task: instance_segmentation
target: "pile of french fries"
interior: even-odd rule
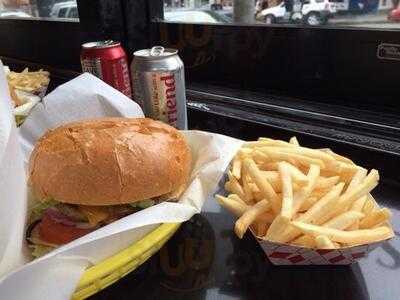
[[[386,208],[379,208],[370,192],[378,185],[379,173],[374,169],[369,172],[352,161],[327,149],[313,149],[300,146],[297,139],[294,137],[288,142],[266,138],[260,138],[256,141],[245,143],[233,159],[228,175],[229,179],[225,184],[225,190],[230,194],[226,197],[216,194],[216,199],[221,205],[238,217],[234,230],[240,239],[249,228],[258,237],[269,241],[316,249],[335,249],[376,242],[393,237],[393,232],[388,222],[391,216],[390,210]]]
[[[11,97],[16,108],[27,103],[27,96],[36,94],[40,92],[42,88],[47,88],[50,80],[49,76],[50,76],[49,72],[41,70],[35,71],[30,71],[26,67],[21,73],[17,72],[7,71],[7,78]]]
[[[30,71],[26,68],[21,72],[12,72],[12,71],[7,74],[7,78],[9,85],[16,89],[28,92],[34,92],[39,89],[49,84],[49,76],[50,76],[49,72],[45,71],[41,69],[37,71]]]

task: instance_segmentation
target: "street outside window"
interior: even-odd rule
[[[164,8],[165,20],[171,22],[198,23],[231,23],[264,24],[268,25],[273,24],[293,24],[311,26],[325,26],[394,29],[400,28],[400,11],[399,0],[164,0]],[[209,17],[205,18],[206,13]],[[186,13],[187,17],[183,17]]]
[[[56,19],[61,18],[65,19],[78,20],[79,18],[78,12],[77,5],[76,1],[56,0],[0,0],[0,18],[51,18]]]

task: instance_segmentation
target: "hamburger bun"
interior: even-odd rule
[[[32,153],[29,164],[29,181],[35,195],[40,199],[51,198],[64,203],[83,205],[116,205],[136,202],[160,196],[180,190],[188,182],[191,169],[191,152],[182,134],[173,127],[160,122],[145,118],[134,119],[122,118],[107,118],[70,123],[49,131],[39,139]]]

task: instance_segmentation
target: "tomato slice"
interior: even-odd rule
[[[56,222],[49,216],[45,214],[44,215],[38,227],[39,234],[41,239],[46,242],[59,245],[68,243],[74,240],[95,230],[96,229],[87,229],[77,228],[73,226],[67,226]]]

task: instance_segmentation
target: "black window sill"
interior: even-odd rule
[[[189,113],[189,121],[191,129],[201,129],[228,135],[247,140],[254,139],[261,136],[269,136],[273,138],[288,139],[294,135],[298,136],[304,145],[317,148],[330,148],[339,153],[350,157],[359,164],[368,168],[376,168],[380,170],[385,181],[398,181],[399,177],[397,167],[400,163],[400,126],[396,127],[398,120],[394,114],[388,113],[384,115],[373,110],[350,108],[338,105],[308,102],[301,99],[289,98],[273,95],[265,95],[238,90],[208,87],[191,84],[188,88],[187,93]]]

